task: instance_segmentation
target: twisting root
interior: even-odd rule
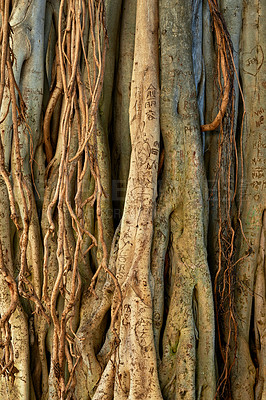
[[[11,99],[12,111],[13,131],[15,147],[16,165],[16,171],[15,175],[17,179],[22,200],[23,206],[23,226],[20,237],[20,264],[19,281],[18,286],[20,295],[33,301],[36,307],[36,313],[42,312],[49,324],[50,319],[45,311],[40,299],[39,299],[31,282],[27,278],[27,257],[26,255],[28,243],[28,235],[30,222],[32,211],[32,196],[29,190],[23,171],[23,162],[20,150],[20,142],[18,130],[18,124],[17,109],[18,109],[15,91],[16,85],[9,54],[6,62],[9,80],[9,86]],[[20,113],[23,119],[23,114]]]
[[[201,132],[211,131],[215,130],[222,122],[224,116],[228,106],[229,100],[232,96],[233,92],[233,88],[232,75],[230,77],[229,74],[231,69],[231,65],[235,63],[232,56],[232,46],[230,36],[226,28],[226,26],[220,13],[218,9],[217,0],[208,0],[210,10],[213,20],[214,28],[216,36],[218,55],[218,71],[222,70],[223,78],[223,85],[221,85],[223,95],[219,111],[216,117],[211,123],[207,124],[201,126]],[[229,59],[227,58],[227,54],[230,54]],[[221,84],[221,78],[220,81]]]
[[[7,284],[10,291],[11,298],[11,302],[9,308],[4,315],[0,318],[0,327],[2,335],[4,341],[0,345],[4,350],[3,358],[0,362],[0,375],[2,374],[8,377],[10,377],[13,382],[15,378],[15,373],[18,372],[14,365],[14,358],[12,345],[11,340],[11,332],[9,322],[10,317],[14,312],[18,304],[18,292],[16,283],[14,279],[6,267],[3,254],[2,245],[0,240],[0,272],[3,276]]]
[[[243,164],[242,141],[243,122],[245,115],[245,104],[233,56],[233,46],[223,18],[219,11],[217,0],[208,0],[216,37],[218,55],[217,59],[218,83],[222,97],[219,111],[212,123],[201,126],[201,132],[214,131],[219,125],[220,131],[218,149],[218,216],[219,220],[218,241],[219,254],[218,259],[218,267],[214,281],[214,294],[218,344],[223,364],[222,370],[219,377],[218,386],[215,397],[230,398],[230,373],[235,361],[237,337],[237,321],[235,313],[234,285],[235,267],[242,259],[248,257],[249,254],[237,260],[235,258],[235,240],[237,227],[233,222],[233,208],[238,187],[240,185],[240,202],[237,214],[240,232],[245,238],[240,217],[243,179]],[[237,82],[242,98],[244,109],[242,120],[240,143],[240,164],[242,177],[239,185],[237,179],[239,166],[237,149],[234,126],[235,122],[235,96],[234,79],[236,75]],[[232,163],[235,158],[235,171]],[[224,186],[227,188],[225,193]]]
[[[3,121],[12,111],[14,155],[16,170],[13,178],[17,185],[21,205],[21,215],[17,215],[13,184],[5,165],[4,144],[0,137],[0,173],[6,185],[10,203],[11,217],[18,231],[20,239],[20,269],[18,277],[18,286],[5,266],[2,250],[0,252],[0,268],[10,290],[11,302],[9,309],[2,317],[1,324],[5,359],[1,361],[0,373],[15,376],[9,319],[17,307],[19,294],[35,303],[35,313],[42,313],[48,324],[52,322],[54,327],[53,340],[52,370],[56,380],[56,388],[59,398],[71,398],[76,384],[75,371],[81,358],[78,348],[73,339],[75,335],[72,325],[80,297],[81,289],[81,278],[79,272],[80,260],[84,259],[83,243],[85,238],[89,238],[90,243],[85,254],[99,244],[103,254],[90,285],[91,292],[102,268],[109,275],[121,297],[121,292],[116,278],[108,267],[108,253],[105,241],[101,207],[102,196],[106,196],[102,186],[98,159],[97,116],[104,75],[106,49],[108,40],[105,25],[104,0],[70,1],[67,5],[61,0],[58,12],[58,40],[56,46],[56,82],[45,113],[43,127],[45,152],[48,166],[47,171],[53,167],[52,161],[54,154],[51,143],[50,132],[50,124],[56,112],[56,104],[62,94],[63,99],[58,138],[59,160],[58,175],[53,195],[47,209],[48,229],[44,234],[44,254],[42,300],[38,297],[34,286],[28,278],[27,253],[34,198],[25,175],[21,150],[20,127],[21,122],[26,127],[31,139],[31,133],[27,118],[25,105],[15,78],[13,68],[16,60],[10,46],[10,30],[9,25],[10,1],[1,2],[1,26],[0,105],[1,107],[5,85],[8,85],[10,97],[8,106],[2,117]],[[57,237],[57,275],[52,285],[48,278],[49,262],[49,242],[52,235]],[[84,208],[86,204],[95,207],[99,242],[86,227]],[[83,190],[88,168],[94,181],[94,193],[84,200]],[[86,29],[89,30],[92,46],[93,59],[88,59],[85,41]],[[83,73],[80,68],[84,60],[87,85],[84,85]],[[58,315],[58,299],[60,295],[63,300],[63,308]],[[70,219],[74,234],[71,243],[69,229]],[[32,138],[30,144],[30,164],[33,159]],[[86,25],[86,13],[89,18],[89,25]],[[67,378],[65,373],[66,367],[69,373]],[[73,187],[76,192],[73,197]]]
[[[9,102],[5,114],[0,123],[4,123],[6,118],[12,113],[13,140],[15,157],[15,171],[12,179],[7,169],[4,151],[4,144],[1,136],[0,141],[0,173],[6,186],[10,204],[11,216],[20,238],[20,269],[18,277],[18,287],[10,271],[6,268],[3,255],[2,244],[0,246],[0,261],[2,273],[7,283],[10,292],[11,302],[9,309],[2,317],[1,322],[1,329],[4,330],[3,337],[5,337],[5,361],[1,363],[1,367],[0,374],[10,374],[14,371],[9,320],[19,303],[18,294],[32,301],[35,305],[35,313],[42,313],[49,324],[50,319],[43,306],[40,299],[36,293],[34,286],[28,279],[27,252],[29,228],[31,222],[32,210],[32,194],[28,186],[23,168],[23,160],[21,154],[21,143],[19,135],[19,125],[24,124],[27,128],[31,137],[30,129],[28,124],[25,105],[19,88],[14,76],[13,68],[16,61],[11,46],[12,41],[10,40],[11,32],[9,23],[10,15],[10,1],[8,0],[1,3],[2,30],[1,45],[2,49],[0,71],[1,76],[0,91],[0,109],[1,107],[5,88],[9,89]],[[22,209],[21,222],[16,209],[14,190],[14,184],[15,180],[18,186],[19,194],[22,201]],[[30,141],[30,163],[32,163],[32,138]]]
[[[50,97],[50,99],[46,109],[43,125],[44,142],[47,162],[49,164],[53,156],[53,151],[50,139],[50,124],[51,118],[59,98],[62,93],[62,81],[61,76],[59,59],[58,50],[58,46],[56,46],[56,85]]]
[[[105,241],[101,210],[101,202],[102,196],[106,196],[102,186],[97,151],[97,116],[103,81],[107,43],[107,36],[104,17],[104,0],[83,2],[70,1],[67,10],[66,21],[64,22],[65,1],[61,0],[59,9],[58,32],[58,41],[56,47],[56,84],[49,101],[44,120],[44,134],[45,146],[48,168],[52,167],[51,161],[53,154],[50,138],[50,123],[58,99],[63,91],[63,111],[61,116],[58,140],[60,144],[60,156],[57,181],[55,187],[55,191],[47,210],[47,215],[49,226],[44,238],[43,299],[50,311],[54,327],[52,365],[57,384],[56,389],[60,398],[70,398],[75,388],[75,371],[81,356],[76,345],[73,347],[71,338],[74,333],[71,326],[80,295],[81,287],[81,280],[79,272],[79,262],[92,247],[100,245],[102,252],[102,258],[91,281],[90,290],[94,293],[94,285],[101,270],[109,274],[115,285],[119,289],[116,277],[108,268],[108,253]],[[52,234],[57,236],[57,256],[58,270],[53,287],[49,289],[48,275],[49,261],[49,239]],[[96,209],[97,224],[99,243],[94,236],[85,227],[84,206],[88,203]],[[88,60],[84,42],[85,18],[86,8],[88,8],[89,22],[89,32],[91,40],[93,53],[93,59]],[[93,195],[84,200],[82,194],[82,189],[88,168],[94,180],[94,191]],[[76,235],[74,249],[71,250],[68,238],[68,217],[71,217],[72,227]],[[80,68],[82,57],[85,61],[87,88],[84,84]],[[59,293],[63,297],[64,307],[59,317],[57,307]],[[82,247],[85,237],[89,238],[91,242],[86,252],[82,254]],[[70,377],[65,381],[65,370],[66,366]],[[75,188],[75,195],[73,200],[73,184]],[[57,217],[54,216],[57,208]]]
[[[2,31],[2,38],[1,42],[2,50],[1,58],[0,73],[0,110],[1,108],[5,85],[5,75],[6,65],[7,55],[10,50],[9,47],[9,10],[10,0],[6,0],[4,3],[4,8],[2,4],[1,5],[1,9]]]

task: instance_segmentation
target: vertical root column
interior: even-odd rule
[[[121,228],[116,267],[116,275],[122,291],[122,307],[120,316],[115,324],[115,328],[120,341],[119,345],[113,358],[115,363],[114,399],[145,399],[162,400],[161,392],[158,380],[152,323],[152,304],[150,282],[150,255],[153,227],[153,215],[156,195],[160,132],[159,125],[159,103],[158,48],[157,30],[158,18],[158,6],[156,0],[150,0],[146,2],[139,0],[137,4],[136,30],[133,72],[131,86],[130,112],[129,113],[132,150],[129,177]],[[104,398],[109,398],[110,387],[103,388],[103,382],[100,381],[99,388],[94,396],[94,400],[102,398],[104,392]]]
[[[215,395],[214,336],[214,312],[211,282],[207,261],[206,242],[207,222],[207,185],[204,169],[197,102],[192,63],[192,34],[188,18],[192,19],[192,2],[185,3],[181,1],[161,2],[160,12],[162,101],[161,105],[162,131],[166,153],[165,174],[165,182],[174,179],[177,184],[172,192],[176,195],[167,198],[172,201],[172,212],[170,218],[170,231],[171,243],[169,255],[170,259],[170,277],[172,281],[169,291],[171,300],[163,336],[162,361],[160,368],[160,378],[166,399],[193,399],[201,396],[205,399],[213,399]],[[163,189],[169,192],[171,187],[169,183]],[[175,159],[175,168],[168,168]]]

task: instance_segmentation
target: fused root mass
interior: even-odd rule
[[[266,229],[265,196],[265,101],[266,79],[264,55],[266,2],[259,0],[252,2],[229,0],[69,0],[1,0],[0,6],[0,398],[12,400],[142,400],[221,399],[262,400],[266,398],[265,379],[265,233]]]

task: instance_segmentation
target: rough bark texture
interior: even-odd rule
[[[265,1],[209,0],[0,0],[0,378],[0,398],[14,400],[60,399],[97,400],[158,400],[205,399],[264,400],[266,396],[265,241],[266,230],[265,179],[265,109],[266,105],[265,38],[266,5]]]

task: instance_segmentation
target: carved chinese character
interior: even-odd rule
[[[156,114],[155,111],[150,110],[147,112],[146,113],[148,120],[152,120],[156,118]]]
[[[252,178],[256,178],[260,179],[260,178],[264,177],[264,171],[262,167],[257,167],[253,169],[252,174]]]
[[[152,100],[154,101],[149,101],[145,103],[145,109],[147,107],[151,107],[156,105],[156,101]]]
[[[156,97],[156,89],[152,84],[148,87],[147,92],[147,99],[154,98]]]

